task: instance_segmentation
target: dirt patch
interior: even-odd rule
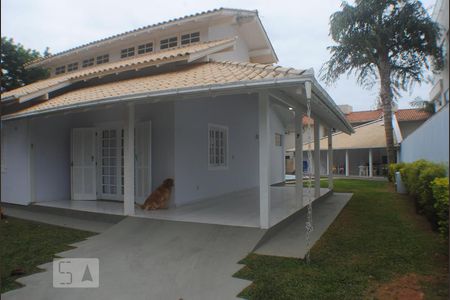
[[[375,299],[382,300],[420,300],[424,299],[424,293],[421,287],[420,282],[426,281],[430,281],[432,279],[426,276],[422,276],[412,273],[395,279],[387,283],[381,285],[375,290],[374,295]]]

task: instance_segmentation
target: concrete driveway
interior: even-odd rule
[[[252,282],[231,277],[234,273],[243,266],[236,263],[248,254],[265,233],[258,228],[239,227],[146,219],[128,217],[100,234],[75,244],[76,248],[57,255],[68,258],[98,258],[100,262],[100,287],[88,289],[72,288],[52,288],[52,263],[42,265],[47,271],[19,279],[25,287],[3,294],[1,299],[77,299],[133,299],[196,300],[209,299],[235,299],[237,294]]]

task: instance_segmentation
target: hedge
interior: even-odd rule
[[[418,212],[425,215],[432,225],[433,229],[438,230],[445,235],[448,231],[448,186],[447,167],[442,164],[438,164],[424,160],[419,160],[412,163],[403,163],[390,165],[390,177],[394,175],[396,171],[400,171],[402,179],[408,192],[414,200]],[[392,177],[391,180],[395,179]]]
[[[433,193],[433,196],[435,200],[434,206],[438,220],[438,224],[439,230],[444,236],[448,237],[449,231],[449,212],[448,214],[449,206],[449,178],[448,177],[444,178],[437,178],[433,180],[431,184]]]

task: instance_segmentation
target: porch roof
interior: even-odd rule
[[[235,45],[236,38],[227,39],[203,42],[147,54],[114,62],[102,64],[57,76],[53,77],[30,84],[1,94],[1,101],[13,100],[17,99],[21,102],[34,98],[70,85],[76,82],[86,80],[94,77],[103,76],[135,69],[140,69],[154,65],[160,65],[177,61],[184,60],[188,62],[196,60],[209,54],[216,53],[229,49]]]
[[[283,90],[287,96],[301,101],[298,90],[299,86],[307,82],[312,82],[314,100],[312,104],[313,114],[326,121],[331,126],[349,134],[353,129],[331,98],[316,80],[312,69],[302,70],[265,64],[209,61],[211,62],[193,62],[178,66],[172,70],[131,79],[111,82],[70,91],[25,109],[2,117],[3,120],[13,119],[32,116],[59,111],[85,108],[90,106],[130,101],[145,100],[158,102],[174,96],[184,96],[204,94],[209,95],[213,93],[226,93],[245,90],[254,92],[258,89],[270,89]]]

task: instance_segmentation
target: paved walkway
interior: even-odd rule
[[[267,255],[282,256],[289,257],[304,258],[307,252],[305,224],[306,220],[306,209],[303,209],[295,219],[290,224],[283,228],[256,249],[255,253]],[[353,194],[343,193],[334,193],[332,196],[313,202],[313,222],[314,230],[311,235],[311,245],[315,244],[325,232],[351,198]]]
[[[60,300],[97,299],[101,300],[128,299],[173,299],[196,300],[211,299],[224,300],[235,299],[238,293],[252,283],[231,276],[243,266],[237,263],[255,248],[267,231],[258,228],[196,223],[131,217],[126,218],[114,225],[106,224],[107,216],[90,215],[85,212],[65,212],[60,216],[47,212],[29,211],[7,206],[7,213],[20,217],[71,227],[94,231],[103,233],[91,237],[84,241],[73,244],[76,248],[56,255],[67,258],[98,258],[100,262],[100,287],[92,289],[60,289],[52,287],[52,264],[48,263],[41,266],[46,271],[18,279],[26,286],[1,295],[1,299],[33,299]],[[281,256],[304,257],[306,252],[304,232],[305,208],[295,215],[289,224],[279,229],[257,249],[256,253]],[[316,242],[336,217],[351,197],[351,194],[336,194],[313,202],[314,231],[312,238],[312,245]],[[78,219],[81,215],[88,219]]]
[[[0,203],[5,210],[4,213],[8,216],[60,226],[99,233],[103,232],[115,224],[122,220],[125,216],[110,215],[94,213],[65,210],[54,208],[40,207],[32,205],[26,206],[3,203]]]
[[[78,248],[57,254],[63,257],[91,257],[100,259],[100,287],[89,289],[52,288],[52,267],[51,263],[43,265],[47,271],[18,279],[25,287],[2,294],[2,300],[17,299],[51,300],[56,299],[72,300],[89,299],[103,300],[126,299],[185,299],[206,300],[213,299],[224,300],[235,299],[237,294],[252,282],[231,277],[243,266],[236,263],[248,254],[263,235],[265,231],[255,228],[179,222],[128,217],[100,234],[75,244]]]

